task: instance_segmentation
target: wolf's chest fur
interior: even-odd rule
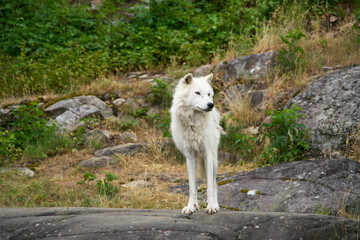
[[[210,122],[210,113],[203,112],[191,110],[187,108],[179,109],[182,113],[177,114],[178,120],[183,131],[177,133],[183,135],[183,138],[186,139],[189,144],[191,144],[190,148],[200,151],[203,147],[205,140],[206,129],[207,129]]]

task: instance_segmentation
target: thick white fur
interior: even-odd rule
[[[218,203],[216,177],[218,163],[217,161],[220,136],[223,131],[219,125],[220,115],[214,106],[212,109],[214,92],[211,86],[212,74],[204,77],[195,78],[190,74],[188,74],[180,80],[175,89],[171,110],[171,130],[174,142],[177,147],[186,158],[187,167],[189,179],[189,200],[188,204],[182,211],[183,214],[190,214],[198,209],[195,169],[197,167],[199,172],[203,177],[206,173],[207,185],[207,205],[206,212],[210,214],[218,212],[220,208]]]

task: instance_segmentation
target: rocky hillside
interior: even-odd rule
[[[327,6],[291,4],[281,6],[260,1],[253,4],[234,1],[219,3],[204,1],[156,1],[120,4],[109,1],[94,1],[93,7],[54,2],[39,6],[34,15],[24,11],[24,27],[38,19],[33,34],[40,36],[54,34],[51,29],[59,29],[55,20],[67,15],[66,30],[58,42],[51,37],[48,42],[39,37],[35,43],[26,32],[19,38],[19,28],[3,21],[4,28],[14,30],[13,35],[0,39],[0,67],[4,73],[0,78],[5,84],[0,85],[0,200],[1,238],[46,238],[82,236],[134,237],[181,238],[195,236],[208,239],[299,239],[355,239],[359,232],[358,226],[360,203],[360,68],[359,15],[352,2],[336,5],[337,1],[329,1]],[[221,137],[218,175],[220,214],[209,216],[200,211],[185,219],[177,213],[187,202],[188,183],[184,157],[177,151],[171,139],[169,111],[173,89],[179,78],[190,72],[196,77],[214,73],[215,104],[223,116],[220,122],[227,134]],[[205,205],[206,183],[199,178],[198,187],[201,208]],[[19,5],[14,1],[2,9],[10,17],[19,13],[11,10],[13,5],[34,7],[32,1]],[[45,23],[39,20],[40,12],[53,28],[37,28]],[[19,48],[5,48],[11,36]],[[65,213],[59,208],[40,210],[32,207],[67,207]],[[104,217],[103,226],[93,227]],[[30,208],[22,211],[7,208]],[[255,16],[249,20],[243,16]]]

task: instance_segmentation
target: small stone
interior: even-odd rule
[[[112,102],[114,106],[118,108],[122,105],[123,105],[126,100],[121,98],[120,98],[118,99],[117,99]]]
[[[110,131],[106,130],[101,130],[97,128],[90,131],[86,134],[86,138],[85,142],[90,142],[88,141],[93,140],[101,142],[109,142],[111,138],[111,134]]]
[[[81,161],[79,164],[80,167],[105,167],[110,165],[114,165],[116,162],[113,158],[104,156],[102,157],[96,157]]]
[[[3,167],[5,168],[0,168],[0,171],[8,172],[11,171],[15,171],[24,176],[31,177],[33,177],[35,175],[34,171],[31,170],[31,169],[24,167]]]
[[[127,131],[123,132],[120,136],[120,140],[124,142],[137,142],[137,138],[136,137],[133,133]]]
[[[329,18],[330,23],[335,23],[338,19],[338,17],[334,16],[330,16],[330,20]]]
[[[146,79],[150,78],[150,75],[148,74],[144,74],[138,77],[140,79]]]
[[[259,127],[256,127],[253,126],[249,127],[245,129],[244,128],[244,133],[248,135],[255,136],[259,134]]]

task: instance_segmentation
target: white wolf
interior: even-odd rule
[[[175,89],[171,110],[171,130],[174,142],[177,147],[182,153],[186,157],[186,161],[189,179],[189,201],[187,206],[181,210],[183,214],[190,214],[198,209],[196,180],[195,173],[195,167],[197,167],[199,172],[203,178],[206,173],[207,185],[207,205],[206,212],[210,214],[218,212],[220,208],[218,203],[216,178],[217,168],[218,147],[221,133],[224,133],[219,124],[220,118],[219,112],[215,109],[213,101],[214,92],[211,86],[212,74],[204,77],[196,78],[188,74],[180,80]]]

